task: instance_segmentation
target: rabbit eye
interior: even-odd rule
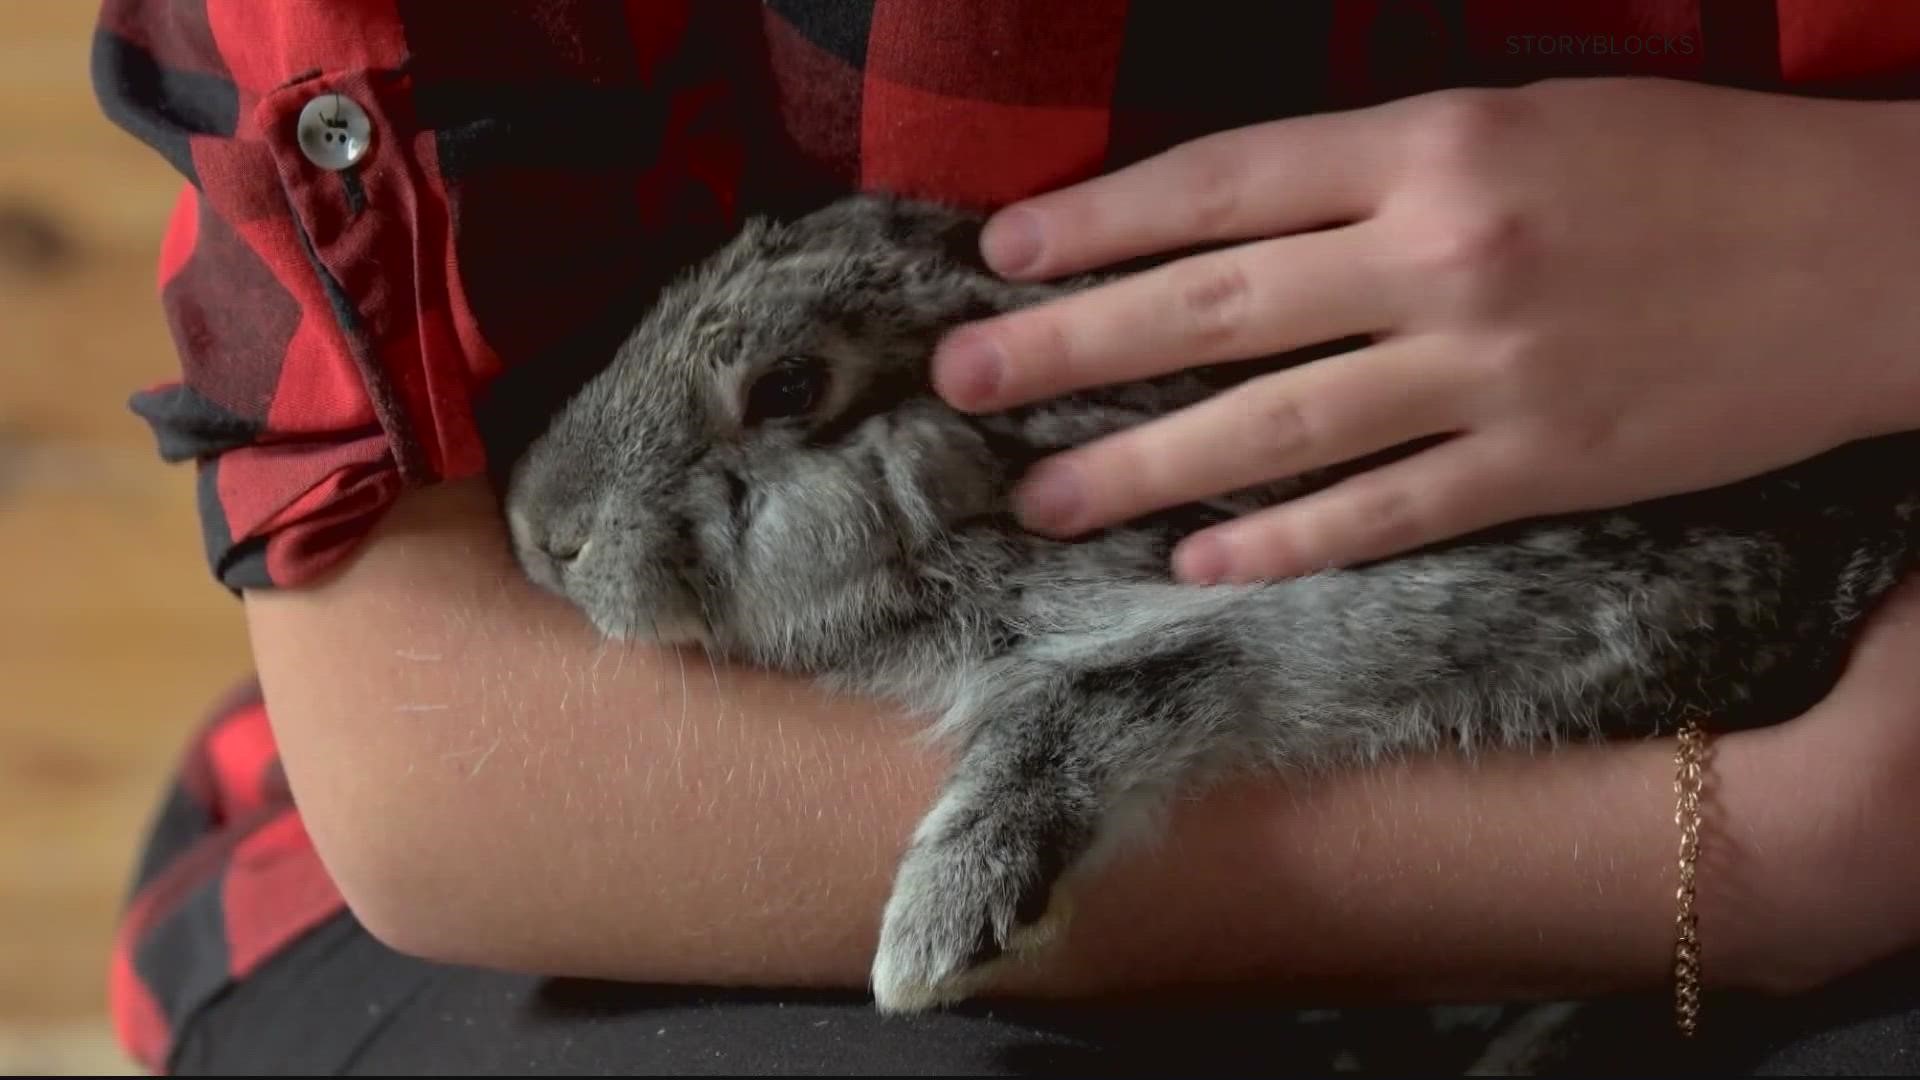
[[[792,418],[805,415],[817,407],[825,396],[826,374],[824,366],[812,357],[785,357],[755,381],[749,390],[744,421],[750,426],[769,420]]]

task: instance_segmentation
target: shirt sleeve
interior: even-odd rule
[[[485,392],[508,368],[547,361],[569,325],[648,266],[665,271],[671,247],[649,227],[694,219],[724,229],[740,161],[722,59],[690,12],[729,7],[676,0],[618,5],[552,0],[510,5],[342,5],[322,0],[222,3],[199,0],[103,0],[90,60],[96,97],[106,116],[169,162],[183,179],[157,267],[157,294],[179,358],[177,377],[133,393],[130,408],[150,426],[164,460],[194,465],[209,568],[232,591],[310,585],[349,555],[405,487],[485,475],[490,465],[478,418]],[[615,256],[585,254],[596,232]]]

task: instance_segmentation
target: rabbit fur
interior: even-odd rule
[[[1725,727],[1777,722],[1814,703],[1835,679],[1854,629],[1912,561],[1920,474],[1909,435],[1858,443],[1752,481],[1620,509],[1518,522],[1360,566],[1256,585],[1179,585],[1167,571],[1173,543],[1199,527],[1331,482],[1361,462],[1159,513],[1067,543],[1024,532],[1009,511],[1009,487],[1038,457],[1157,416],[1308,355],[1200,370],[983,415],[963,415],[934,395],[927,365],[936,341],[956,324],[1051,299],[1101,277],[1029,285],[1001,280],[979,261],[975,216],[932,203],[861,193],[785,221],[755,219],[638,313],[631,334],[510,467],[504,496],[516,554],[531,580],[569,600],[609,639],[702,645],[717,657],[808,676],[837,691],[882,697],[928,719],[925,734],[951,740],[956,766],[899,864],[870,978],[878,1008],[905,1013],[974,996],[999,964],[1032,954],[1065,924],[1067,888],[1119,847],[1149,839],[1169,799],[1235,772],[1282,769],[1300,777],[1410,754],[1660,735],[1691,711]]]

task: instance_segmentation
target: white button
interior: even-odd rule
[[[314,98],[303,108],[298,121],[298,138],[303,151],[316,166],[333,171],[349,168],[364,157],[370,145],[373,130],[367,115],[353,100],[336,93],[327,93]]]

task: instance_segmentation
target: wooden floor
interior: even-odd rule
[[[158,463],[147,431],[124,407],[128,392],[174,373],[174,358],[152,285],[160,237],[178,180],[158,158],[101,118],[87,79],[89,35],[97,4],[88,0],[0,0],[0,1073],[126,1071],[104,1028],[103,992],[109,932],[129,873],[134,843],[181,740],[211,699],[247,669],[248,659],[238,608],[205,574],[193,512],[190,472]]]

